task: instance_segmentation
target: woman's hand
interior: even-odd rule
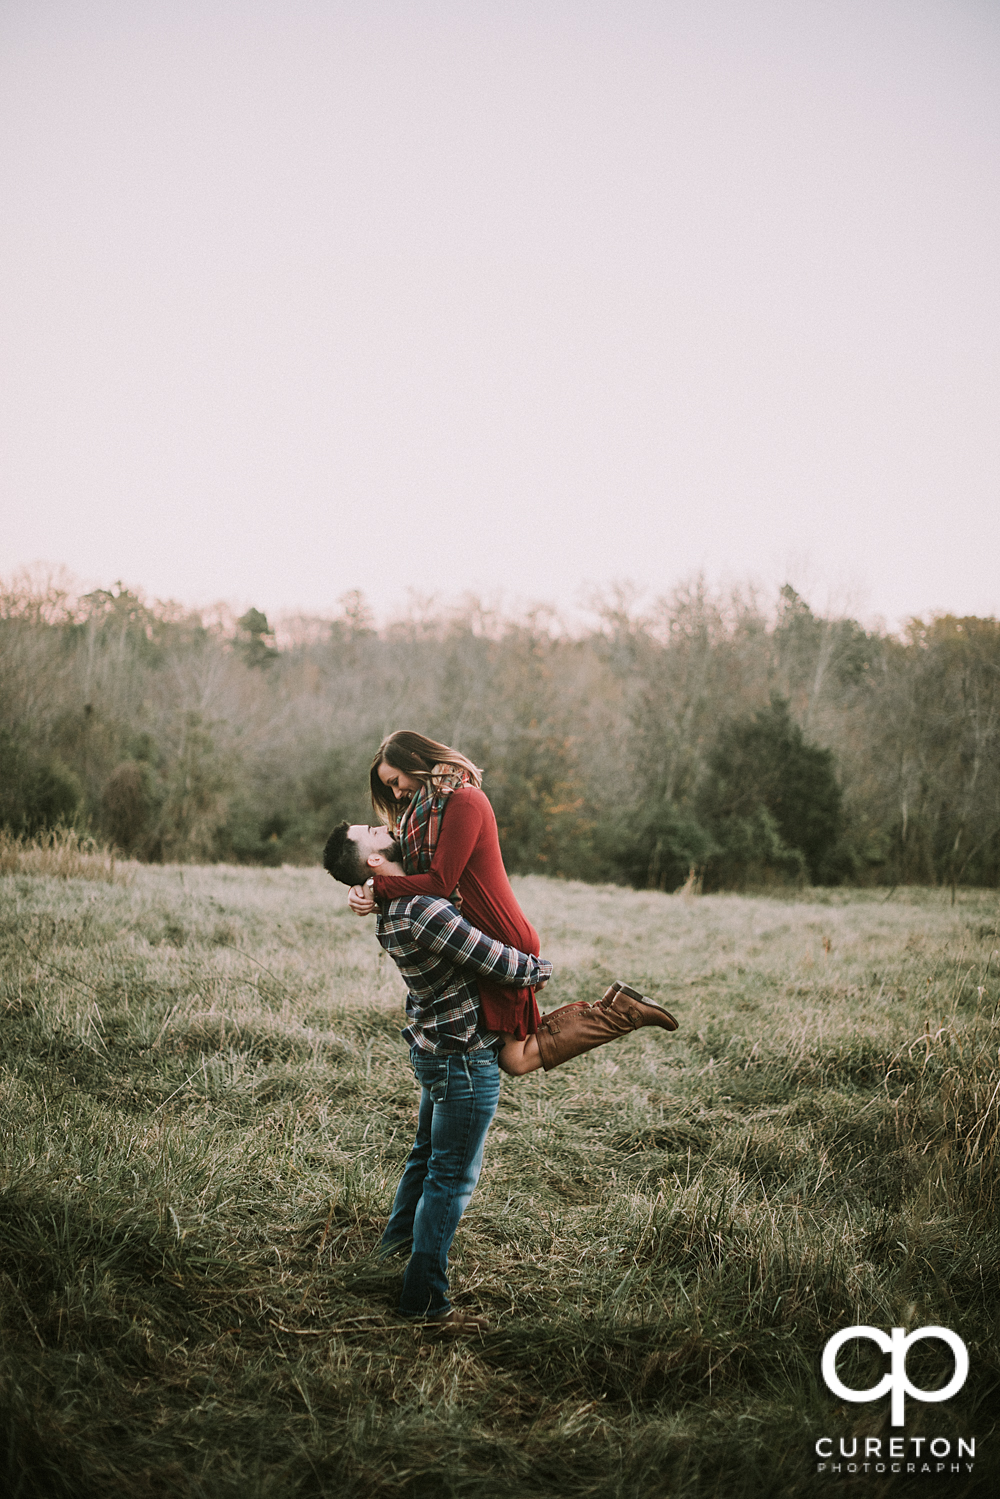
[[[363,916],[371,914],[376,908],[371,881],[364,885],[351,887],[349,894],[349,907],[356,915]]]

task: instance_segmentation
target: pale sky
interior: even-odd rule
[[[396,0],[6,0],[0,12],[0,576],[42,559],[101,586],[120,579],[156,597],[332,613],[345,591],[360,587],[382,613],[403,605],[409,589],[448,600],[470,591],[571,608],[590,589],[627,579],[656,595],[702,570],[713,583],[792,581],[815,603],[893,622],[915,612],[1000,613],[1000,10],[991,0]]]

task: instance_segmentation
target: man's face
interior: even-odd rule
[[[405,874],[401,861],[401,848],[385,825],[350,825],[348,832],[349,839],[357,846],[361,858],[373,872]]]

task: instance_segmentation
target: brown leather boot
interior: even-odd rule
[[[631,988],[616,982],[596,1004],[579,1003],[563,1007],[542,1017],[537,1033],[537,1043],[543,1069],[547,1071],[573,1057],[620,1038],[645,1025],[655,1025],[672,1032],[678,1024],[672,1015]]]

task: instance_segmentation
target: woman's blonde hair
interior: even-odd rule
[[[415,731],[401,730],[388,735],[382,742],[370,768],[371,799],[375,813],[387,826],[396,827],[398,815],[398,803],[378,775],[378,768],[383,763],[416,779],[426,781],[453,768],[464,772],[473,786],[482,787],[482,771],[460,752]]]

